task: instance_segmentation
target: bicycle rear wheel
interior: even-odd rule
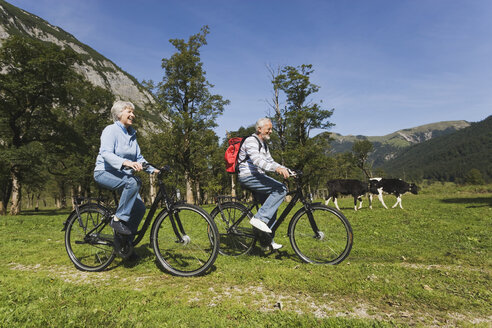
[[[310,211],[305,207],[302,208],[295,214],[289,227],[289,236],[292,247],[298,256],[304,261],[308,263],[321,264],[337,264],[343,261],[349,255],[353,241],[353,234],[350,224],[343,214],[336,210],[320,204],[310,206]],[[317,231],[313,228],[314,224],[317,228]]]
[[[105,215],[105,209],[98,205],[80,206],[80,221],[76,211],[72,213],[67,222],[65,233],[65,246],[69,257],[77,269],[84,271],[100,271],[106,268],[114,259],[116,255],[113,246],[113,242],[114,238],[112,230]]]
[[[220,206],[215,207],[211,213],[211,216],[216,224],[220,235],[220,242],[219,253],[223,255],[236,256],[249,253],[255,244],[256,239],[254,235],[252,227],[248,221],[252,218],[251,214],[245,206],[236,202],[228,202],[220,205]]]
[[[213,264],[217,256],[219,248],[219,235],[216,224],[205,211],[199,207],[189,204],[176,204],[171,218],[170,213],[164,210],[158,215],[153,225],[151,232],[151,243],[158,260],[164,269],[175,275],[185,277],[199,275],[205,273]]]

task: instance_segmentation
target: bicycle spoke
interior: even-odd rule
[[[113,260],[115,256],[112,243],[112,230],[107,224],[103,224],[105,210],[99,206],[91,206],[81,207],[79,212],[80,218],[75,214],[69,219],[65,235],[65,246],[70,259],[79,270],[88,271],[100,271],[107,267]],[[87,235],[88,231],[91,234]]]
[[[198,207],[188,204],[178,204],[176,209],[177,211],[173,219],[175,223],[175,227],[179,229],[180,233],[187,232],[181,238],[177,237],[169,213],[163,211],[158,217],[151,233],[151,239],[154,250],[159,261],[165,269],[176,275],[187,276],[196,275],[206,271],[214,263],[218,250],[218,245],[216,241],[220,239],[217,229],[209,217],[208,214]]]
[[[217,224],[217,226],[221,235],[219,252],[224,255],[236,256],[248,253],[254,245],[256,239],[249,224],[249,210],[239,203],[235,202],[228,202],[219,205],[212,211],[211,216]]]
[[[293,219],[293,223],[290,230],[290,238],[293,249],[302,260],[306,262],[321,264],[337,264],[347,257],[352,247],[352,231],[350,225],[346,219],[342,214],[323,205],[314,206],[309,210],[304,208],[303,210],[297,213]],[[316,225],[320,231],[314,233],[311,220],[314,220]]]

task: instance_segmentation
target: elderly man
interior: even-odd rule
[[[270,154],[268,147],[266,143],[270,138],[272,131],[272,122],[267,118],[261,118],[256,123],[256,133],[246,138],[238,154],[238,180],[243,187],[254,192],[262,205],[256,214],[250,221],[251,225],[264,232],[271,233],[271,227],[275,221],[277,209],[283,201],[287,193],[287,189],[284,184],[266,175],[266,172],[275,172],[279,174],[284,178],[289,178],[289,170],[285,167],[274,161]],[[280,249],[282,245],[275,243],[272,238],[271,249]]]

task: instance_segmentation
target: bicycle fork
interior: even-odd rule
[[[319,229],[314,219],[313,212],[310,206],[306,206],[308,218],[309,222],[314,233],[314,238],[322,240],[324,238],[324,234],[321,230],[320,232]]]
[[[185,245],[189,244],[191,240],[189,236],[186,233],[182,224],[181,220],[180,220],[178,211],[174,210],[171,210],[169,216],[173,230],[177,238],[178,238],[177,243],[181,243]]]

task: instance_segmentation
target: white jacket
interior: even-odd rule
[[[265,174],[265,172],[275,172],[278,167],[283,167],[279,163],[275,162],[272,157],[266,144],[259,139],[255,134],[253,134],[244,140],[238,155],[238,167],[239,171],[238,176],[249,176],[258,173]]]

